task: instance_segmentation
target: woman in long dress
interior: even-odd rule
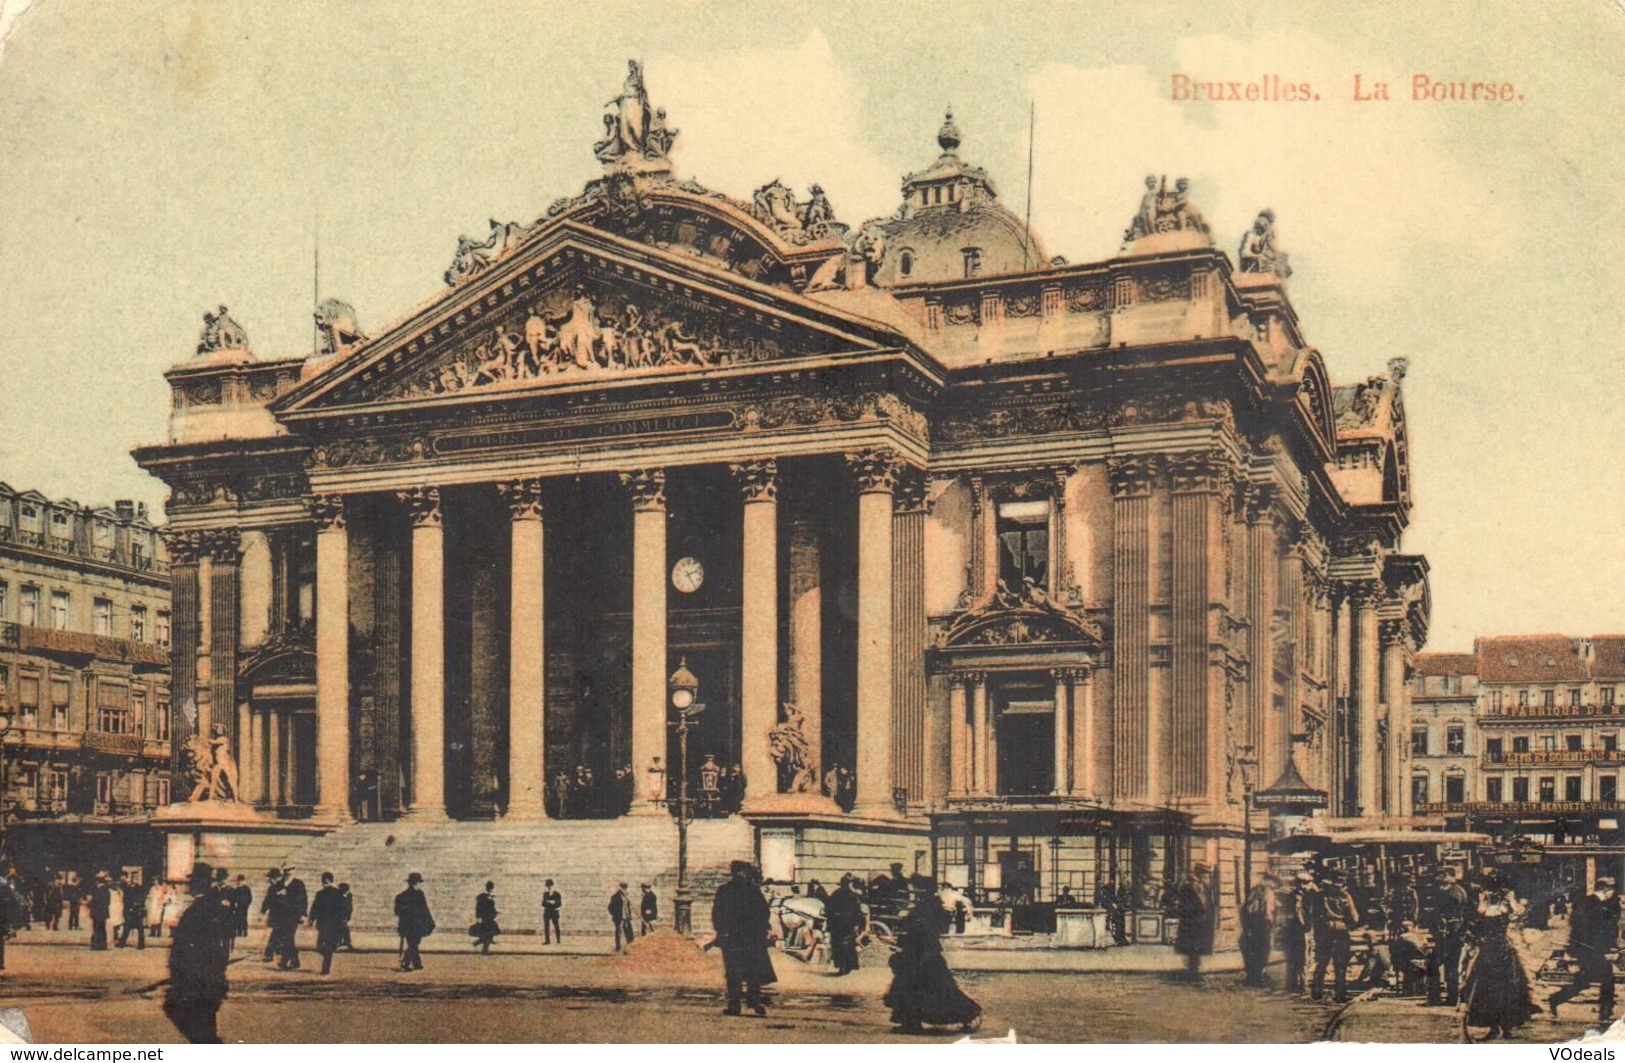
[[[470,934],[474,939],[472,944],[480,949],[483,954],[489,954],[491,944],[501,932],[496,920],[498,914],[494,897],[494,883],[489,881],[485,885],[485,891],[476,897],[475,921],[470,928]]]
[[[947,927],[949,917],[933,886],[922,894],[903,922],[900,950],[891,958],[890,964],[894,977],[883,1002],[892,1009],[891,1020],[905,1032],[920,1032],[924,1026],[957,1026],[968,1031],[977,1026],[982,1007],[960,990],[946,963],[941,946],[941,936]]]
[[[1509,936],[1509,928],[1523,910],[1498,871],[1491,870],[1486,877],[1470,930],[1473,948],[1462,980],[1463,1027],[1488,1027],[1487,1037],[1510,1038],[1512,1030],[1525,1024],[1537,1011],[1532,1002],[1527,974]]]

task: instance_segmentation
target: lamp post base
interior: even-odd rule
[[[692,911],[693,899],[684,891],[680,891],[674,899],[674,928],[677,933],[687,936],[692,935]]]

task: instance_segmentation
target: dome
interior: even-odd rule
[[[955,280],[1045,268],[1050,260],[1041,243],[1019,218],[999,203],[997,189],[985,170],[962,161],[957,152],[963,138],[950,110],[936,138],[942,153],[929,167],[903,178],[903,205],[896,216],[875,225],[885,236],[885,252],[874,281],[881,286]]]

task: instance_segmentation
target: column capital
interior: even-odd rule
[[[970,685],[978,685],[986,682],[988,675],[987,671],[979,670],[968,670],[957,674],[963,677],[964,682]]]
[[[235,563],[239,560],[240,537],[239,529],[232,527],[209,529],[198,533],[201,539],[202,549],[213,563]]]
[[[779,485],[778,467],[776,460],[770,458],[729,464],[729,468],[741,493],[743,502],[747,504],[761,502],[776,502]]]
[[[167,547],[171,567],[197,564],[205,549],[203,537],[204,533],[197,531],[166,531],[161,533]]]
[[[346,527],[345,500],[343,494],[329,493],[313,495],[305,500],[306,508],[319,531],[342,530]]]
[[[1172,456],[1168,461],[1172,490],[1176,493],[1217,493],[1222,491],[1234,472],[1232,464],[1214,451],[1196,451]]]
[[[845,454],[845,461],[857,484],[859,493],[890,493],[896,485],[900,466],[897,453],[889,448],[872,448]]]
[[[898,474],[894,491],[894,512],[898,514],[923,513],[927,510],[926,500],[928,483],[924,470],[911,465],[902,465]]]
[[[1127,455],[1108,459],[1108,468],[1112,493],[1117,499],[1149,496],[1154,482],[1161,469],[1161,461],[1158,455]]]
[[[443,514],[439,489],[435,486],[421,486],[397,492],[398,499],[409,511],[414,527],[438,527],[442,525]]]
[[[544,504],[541,496],[542,482],[540,478],[529,478],[513,481],[498,482],[497,487],[498,491],[509,507],[511,519],[515,521],[528,520],[541,520],[544,515]]]
[[[664,510],[666,503],[666,477],[664,468],[649,468],[620,473],[619,477],[623,486],[629,493],[635,510]]]
[[[1384,619],[1379,622],[1379,635],[1381,644],[1386,648],[1396,647],[1409,648],[1409,623],[1403,619]]]

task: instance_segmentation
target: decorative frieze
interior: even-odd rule
[[[397,497],[407,509],[414,527],[438,527],[442,524],[443,516],[440,490],[434,486],[421,486],[397,492]]]
[[[743,503],[776,502],[779,485],[778,467],[775,459],[763,459],[730,464],[729,468],[740,490]]]
[[[502,482],[497,485],[498,491],[508,506],[512,520],[539,520],[543,518],[544,508],[542,497],[542,481],[537,478],[528,478],[515,481]]]
[[[620,481],[628,493],[633,503],[634,510],[663,510],[666,505],[666,477],[664,468],[636,470],[619,474]]]

